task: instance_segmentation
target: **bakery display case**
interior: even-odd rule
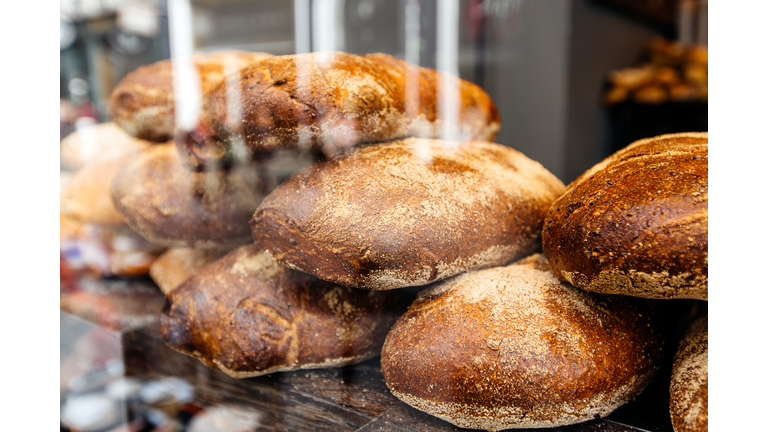
[[[620,1],[436,0],[141,0],[105,1],[61,0],[60,415],[61,431],[389,431],[520,430],[682,432],[681,419],[670,415],[670,382],[680,394],[690,377],[680,378],[678,348],[692,324],[707,317],[707,85],[706,2],[664,1],[644,6]],[[626,156],[662,174],[667,193],[646,174],[647,191],[608,163]],[[600,183],[587,198],[573,194],[586,172]],[[706,425],[706,365],[685,368],[703,370],[704,421]],[[613,225],[625,224],[629,233],[613,234]],[[597,214],[593,227],[577,218]],[[669,227],[684,219],[684,235]],[[585,238],[567,237],[584,225]],[[674,410],[684,414],[694,409],[678,403]],[[695,347],[707,346],[700,331]]]

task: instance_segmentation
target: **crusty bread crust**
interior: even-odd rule
[[[308,368],[335,367],[362,361],[378,354],[388,330],[413,297],[404,296],[399,292],[376,293],[341,287],[280,266],[269,255],[252,244],[238,248],[204,268],[166,296],[166,303],[161,317],[162,337],[172,348],[198,359],[210,367],[219,369],[238,379],[275,372]]]
[[[112,183],[111,194],[116,209],[133,229],[152,242],[170,247],[229,250],[237,246],[252,242],[248,222],[267,191],[263,190],[258,168],[253,165],[239,165],[228,171],[204,172],[192,172],[183,167],[173,143],[155,144],[123,166]]]
[[[156,142],[165,142],[173,136],[175,125],[175,117],[172,60],[165,60],[140,67],[126,75],[114,88],[108,103],[108,110],[110,118],[132,136]],[[252,62],[273,56],[268,53],[227,50],[214,52],[197,52],[192,55],[192,61],[199,74],[201,90],[204,93],[224,79],[226,73],[233,73]]]
[[[385,381],[394,395],[410,405],[461,427],[494,431],[510,428],[535,428],[567,425],[605,416],[640,393],[650,381],[660,365],[662,343],[649,301],[625,296],[607,296],[585,292],[560,282],[552,273],[543,255],[536,254],[508,266],[469,272],[434,285],[424,291],[390,330],[382,350],[381,363]]]
[[[340,157],[325,161],[301,171],[276,188],[260,205],[251,222],[253,239],[272,254],[281,264],[345,286],[381,290],[428,284],[468,270],[506,264],[540,248],[540,229],[549,204],[563,192],[565,186],[541,165],[509,147],[482,141],[456,142],[410,138],[405,140],[360,147]]]
[[[708,317],[704,316],[693,323],[680,343],[674,359],[670,388],[670,413],[674,432],[706,432],[708,428]]]
[[[568,186],[567,191],[550,208],[542,233],[543,250],[558,278],[586,290],[603,293],[629,295],[650,298],[684,298],[708,300],[708,136],[707,132],[664,135],[638,141],[612,155],[583,174]]]
[[[385,54],[358,55],[332,52],[280,56],[261,61],[241,71],[239,80],[225,80],[205,94],[199,127],[191,131],[182,131],[175,139],[188,165],[198,167],[211,163],[236,159],[238,154],[258,154],[280,148],[322,147],[327,154],[361,143],[377,142],[412,136],[434,138],[494,140],[500,126],[499,114],[490,97],[477,85],[427,68],[420,68]],[[443,126],[438,103],[450,91],[456,91],[457,119],[450,119],[448,125],[455,129],[449,137],[442,136]],[[242,121],[232,122],[230,110],[232,94],[241,95]],[[409,79],[417,91],[407,92]],[[447,81],[451,83],[451,90],[440,87]]]

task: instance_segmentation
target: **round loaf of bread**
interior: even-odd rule
[[[494,140],[500,126],[500,118],[495,104],[483,89],[471,82],[431,69],[416,66],[386,54],[371,54],[363,56],[339,52],[277,56],[254,64],[241,70],[239,80],[225,80],[205,94],[199,125],[191,131],[179,131],[176,140],[186,165],[196,167],[205,166],[212,162],[231,161],[243,151],[254,155],[282,148],[305,148],[310,146],[321,148],[328,155],[360,143],[370,143],[409,137],[460,139],[465,140]],[[243,121],[231,122],[232,95],[239,95]],[[439,108],[446,99],[455,109],[455,118],[446,118]],[[239,143],[244,144],[244,148],[235,147]]]
[[[558,278],[588,291],[662,299],[679,298],[708,300],[708,136],[707,132],[664,135],[635,142],[590,169],[569,185],[567,190],[550,208],[542,233],[543,250]]]
[[[543,255],[535,254],[510,265],[465,273],[425,289],[389,332],[382,350],[381,365],[386,384],[394,395],[409,405],[461,427],[494,431],[510,428],[544,428],[577,423],[605,416],[640,393],[652,379],[662,359],[662,343],[650,301],[626,296],[608,296],[586,292],[560,282],[552,273]]]
[[[219,369],[236,379],[298,369],[337,367],[362,361],[378,355],[388,330],[413,298],[398,292],[372,292],[341,287],[280,266],[268,254],[251,244],[236,249],[204,268],[166,296],[166,303],[161,316],[161,336],[172,348],[198,359],[210,367]]]
[[[260,205],[251,222],[253,239],[282,264],[344,286],[380,290],[422,285],[443,279],[468,270],[502,265],[533,252],[540,247],[540,228],[549,205],[564,191],[564,185],[540,164],[509,147],[484,141],[459,142],[410,138],[404,140],[359,147],[343,155],[304,169],[277,187]]]
[[[112,183],[111,196],[117,210],[131,227],[151,242],[171,247],[186,247],[200,249],[230,249],[252,241],[248,221],[267,192],[263,190],[258,167],[254,164],[238,165],[227,171],[203,172],[192,172],[183,167],[173,143],[156,144],[128,162],[120,169]]]
[[[140,67],[126,75],[114,88],[109,98],[108,109],[110,118],[130,135],[151,141],[162,142],[169,140],[174,134],[175,120],[172,60],[164,60],[152,64]],[[241,68],[251,63],[273,56],[267,53],[230,50],[224,50],[213,52],[198,52],[193,54],[191,59],[199,74],[201,92],[205,93],[212,87],[222,81],[226,75],[237,72]]]
[[[680,343],[674,359],[670,388],[670,411],[673,428],[675,432],[706,432],[708,428],[708,317],[704,316],[693,323]]]

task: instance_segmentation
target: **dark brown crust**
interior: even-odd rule
[[[258,167],[249,165],[239,165],[230,171],[204,172],[190,172],[182,166],[175,147],[172,143],[156,144],[124,165],[113,180],[111,192],[112,199],[117,210],[131,227],[152,242],[171,247],[188,247],[202,249],[229,249],[251,242],[248,221],[266,193],[262,188]]]
[[[564,185],[542,166],[509,147],[483,141],[457,142],[411,138],[405,140],[360,147],[341,157],[331,159],[299,172],[274,190],[260,205],[251,222],[254,241],[271,252],[281,264],[345,286],[379,290],[427,284],[467,270],[505,264],[535,251],[540,246],[540,228],[549,205],[564,190]]]
[[[450,77],[431,69],[417,67],[385,54],[372,54],[365,56],[343,53],[312,53],[273,57],[241,71],[240,80],[235,83],[222,82],[205,95],[200,124],[194,131],[182,131],[175,140],[188,166],[199,167],[215,161],[236,159],[234,154],[245,149],[233,148],[241,141],[252,154],[266,152],[279,148],[322,147],[328,153],[360,143],[383,141],[411,136],[430,137],[441,136],[438,104],[443,93],[438,90],[444,80],[451,81],[459,92],[457,102],[459,119],[453,138],[494,140],[501,121],[498,112],[490,98],[481,88],[470,82]],[[242,99],[242,122],[228,122],[227,94],[240,94]],[[407,77],[415,77],[413,85],[408,88]],[[300,134],[305,141],[300,143]]]
[[[259,375],[275,371],[319,367],[331,367],[354,363],[377,355],[389,328],[413,298],[391,292],[377,293],[341,287],[280,266],[265,252],[252,245],[238,248],[206,267],[167,295],[161,319],[163,339],[174,349],[197,358],[210,367],[219,369],[237,378]]]
[[[624,296],[608,296],[584,292],[556,280],[542,254],[536,254],[508,266],[470,272],[437,284],[424,291],[390,330],[382,350],[381,365],[386,383],[395,395],[417,408],[462,427],[491,430],[548,427],[576,423],[606,415],[641,392],[660,366],[662,343],[650,301]]]
[[[152,64],[140,67],[126,75],[114,88],[109,98],[108,109],[110,118],[131,135],[154,142],[165,142],[173,136],[175,121],[172,60],[164,60]],[[204,93],[224,78],[229,66],[235,70],[252,62],[271,57],[271,54],[229,50],[208,53],[193,53],[192,60],[200,76],[201,91]]]
[[[590,291],[654,298],[686,298],[708,300],[708,136],[704,132],[666,135],[639,141],[616,153],[591,169],[574,181],[563,196],[551,206],[543,231],[543,250],[558,278]]]
[[[708,317],[704,316],[693,323],[680,343],[674,359],[670,389],[670,413],[674,432],[706,432],[708,428]]]

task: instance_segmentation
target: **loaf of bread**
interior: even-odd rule
[[[638,141],[615,153],[586,172],[569,185],[567,191],[550,208],[543,230],[543,250],[558,278],[585,290],[611,294],[620,294],[651,298],[683,298],[708,300],[708,136],[707,132],[670,134]]]
[[[675,432],[706,432],[708,428],[708,318],[704,316],[693,323],[680,343],[674,360],[670,388],[670,411],[673,428]]]
[[[173,84],[173,69],[171,60],[165,60],[141,67],[126,75],[114,88],[108,101],[108,111],[110,118],[132,136],[156,142],[164,142],[173,137],[175,126],[174,91]],[[191,59],[199,75],[201,91],[204,93],[217,84],[228,74],[235,73],[247,64],[273,56],[265,53],[228,50],[214,52],[198,52],[193,54]]]
[[[494,431],[510,428],[544,428],[577,423],[605,416],[640,393],[652,379],[662,359],[662,342],[650,301],[626,296],[608,296],[585,292],[557,280],[542,254],[535,254],[510,265],[466,273],[434,285],[420,293],[417,299],[391,329],[382,348],[381,365],[385,381],[393,395],[411,406],[461,427]]]
[[[166,296],[166,303],[161,316],[162,337],[172,348],[198,359],[210,367],[219,369],[236,379],[298,369],[336,367],[359,362],[378,355],[388,330],[413,297],[403,296],[401,292],[372,292],[341,287],[280,266],[269,255],[252,244],[238,248],[204,268]]]
[[[207,265],[223,256],[228,251],[212,250],[206,250],[187,248],[169,248],[153,262],[149,268],[149,276],[156,283],[163,293],[167,294]]]
[[[387,143],[359,147],[340,157],[330,159],[301,171],[277,187],[260,205],[251,222],[253,239],[282,264],[344,286],[380,290],[422,285],[443,279],[468,270],[502,265],[533,252],[540,247],[540,231],[548,206],[564,191],[564,185],[541,165],[511,148],[484,141],[458,142],[411,138]]]
[[[499,114],[490,97],[477,85],[431,69],[417,67],[385,54],[358,55],[332,52],[277,56],[254,64],[240,71],[240,80],[224,80],[205,95],[199,124],[194,130],[181,132],[175,139],[189,166],[200,167],[214,161],[230,161],[240,154],[257,154],[281,148],[321,147],[328,154],[361,143],[377,142],[407,137],[494,140],[500,126]],[[228,108],[233,103],[226,98],[233,94],[241,95],[242,121],[232,122]],[[445,97],[455,104],[457,118],[443,119],[439,106]]]
[[[173,143],[156,144],[124,165],[117,174],[112,184],[112,198],[116,208],[130,226],[150,241],[170,247],[182,247],[227,250],[252,241],[248,221],[267,192],[263,189],[258,167],[254,164],[238,165],[227,171],[205,172],[192,172],[183,167]]]
[[[78,170],[104,154],[125,152],[134,153],[141,151],[149,147],[153,143],[132,137],[113,122],[107,122],[81,128],[65,137],[61,142],[60,153],[62,165],[71,170]]]

